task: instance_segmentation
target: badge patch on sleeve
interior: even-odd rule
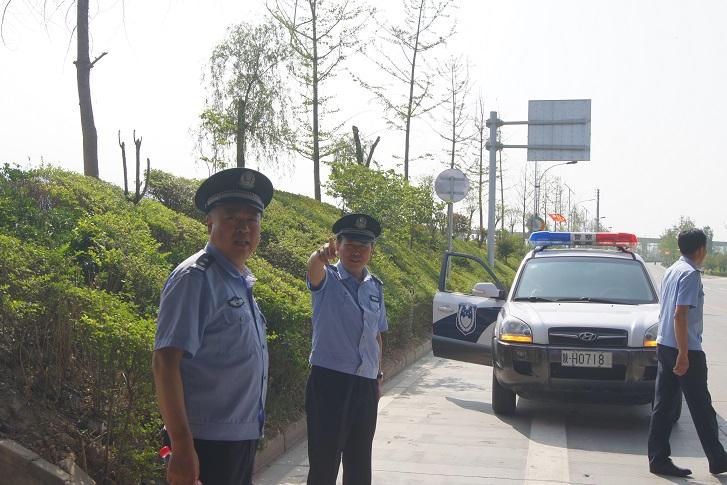
[[[376,303],[380,303],[380,298],[376,295],[370,295],[370,300]]]
[[[238,308],[240,307],[244,304],[244,300],[242,298],[238,297],[234,297],[228,300],[228,305],[234,308]]]

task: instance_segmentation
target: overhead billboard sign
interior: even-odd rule
[[[528,146],[527,161],[585,161],[590,160],[591,122],[591,99],[583,100],[530,100],[528,114]]]

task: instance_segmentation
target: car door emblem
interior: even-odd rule
[[[456,326],[463,335],[468,335],[474,332],[476,328],[476,319],[477,307],[475,304],[461,303],[458,310],[456,321]]]
[[[597,340],[598,339],[598,335],[592,332],[582,332],[578,334],[579,341],[580,340],[584,342],[593,342]]]

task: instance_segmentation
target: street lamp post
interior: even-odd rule
[[[540,205],[539,201],[540,193],[540,183],[547,172],[553,168],[564,165],[570,165],[577,164],[579,161],[568,161],[570,162],[559,163],[551,166],[547,168],[541,173],[539,178],[536,173],[535,186],[535,203],[534,212],[535,216],[539,216]],[[544,218],[547,217],[547,213]]]

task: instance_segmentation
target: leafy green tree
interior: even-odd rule
[[[707,237],[707,255],[712,254],[713,250],[713,245],[714,233],[713,229],[709,226],[705,226],[703,229]]]
[[[506,231],[499,231],[497,235],[496,250],[497,256],[507,264],[510,257],[514,255],[522,258],[526,252],[526,248],[525,244],[520,236]]]
[[[232,137],[235,130],[235,120],[225,113],[208,108],[203,111],[200,116],[200,123],[197,133],[196,147],[198,151],[200,160],[207,165],[209,175],[228,167],[227,151],[232,144]]]
[[[277,155],[283,149],[292,145],[293,132],[290,128],[288,110],[290,102],[288,92],[283,80],[283,69],[291,52],[284,38],[283,30],[277,22],[269,20],[260,24],[241,23],[230,28],[226,39],[215,47],[210,58],[207,79],[211,96],[202,115],[201,129],[210,133],[212,143],[226,141],[229,145],[234,138],[236,146],[236,163],[238,167],[245,167],[248,151],[269,162],[277,161]]]
[[[434,219],[434,215],[443,205],[435,202],[430,187],[411,185],[403,177],[392,170],[384,171],[376,171],[352,162],[333,162],[331,166],[331,173],[327,186],[327,194],[337,198],[343,202],[343,210],[350,212],[366,212],[377,218],[386,229],[386,238],[404,239],[408,236],[412,244],[412,231],[417,227],[426,227]]]
[[[453,238],[454,238],[466,241],[470,240],[471,232],[471,217],[468,215],[455,212],[453,214],[453,230],[452,228]]]
[[[680,231],[696,228],[695,223],[688,217],[681,216],[680,222],[665,230],[660,237],[659,245],[659,249],[663,256],[663,263],[665,266],[669,266],[675,262],[680,256],[677,240],[678,235]]]

